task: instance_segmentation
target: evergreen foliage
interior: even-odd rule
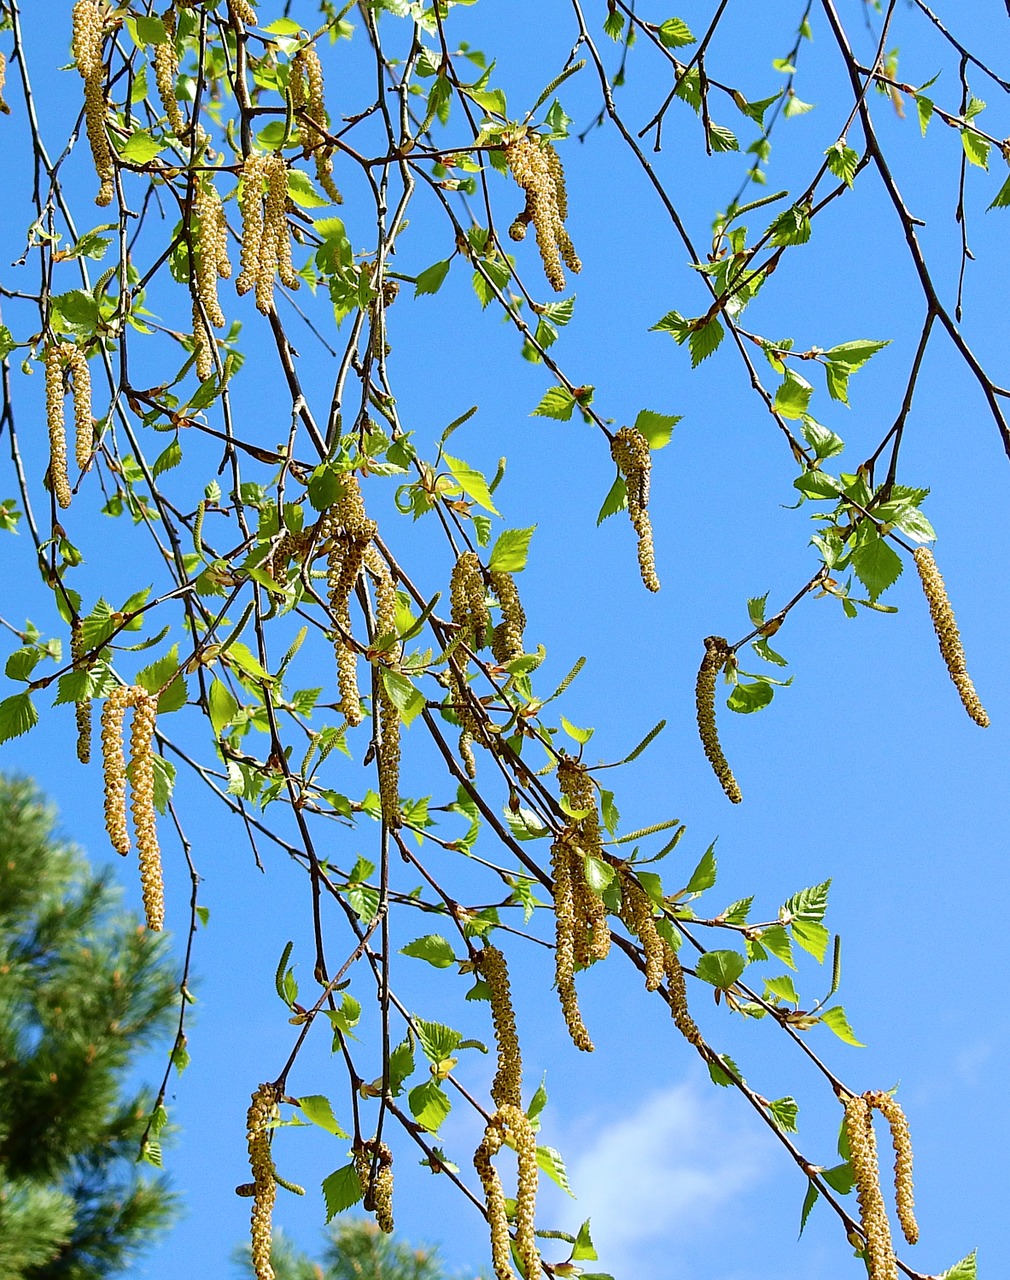
[[[124,1271],[151,1237],[172,1220],[174,1200],[161,1179],[140,1178],[133,1166],[151,1097],[128,1090],[125,1079],[138,1054],[162,1033],[179,992],[162,941],[119,907],[119,895],[108,875],[91,873],[77,850],[54,834],[54,815],[30,781],[0,779],[0,1280],[95,1280]]]

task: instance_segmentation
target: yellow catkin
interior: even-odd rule
[[[103,0],[77,0],[72,10],[72,51],[78,70],[84,81],[86,130],[100,187],[96,202],[100,207],[111,203],[113,196],[114,165],[106,128],[105,70],[103,63],[103,26],[106,9]]]
[[[134,692],[132,686],[117,686],[109,694],[103,706],[101,717],[101,733],[103,756],[104,788],[104,809],[106,829],[113,847],[119,854],[126,856],[130,847],[126,814],[126,766],[123,745],[123,722],[126,709],[133,704]]]
[[[153,59],[157,92],[171,130],[178,138],[185,133],[185,125],[176,94],[176,80],[179,70],[179,57],[175,41],[176,25],[176,15],[174,5],[170,5],[161,17],[168,39],[154,46]]]
[[[90,465],[94,444],[94,422],[92,414],[92,388],[88,363],[83,351],[73,343],[67,343],[62,346],[68,370],[73,374],[73,391],[75,426],[75,455],[78,466],[83,472]]]
[[[864,1096],[852,1096],[845,1101],[845,1125],[849,1146],[863,1233],[866,1244],[865,1250],[870,1280],[897,1280],[898,1274],[884,1201],[880,1190],[876,1143],[872,1122],[872,1111]]]
[[[571,821],[565,841],[568,848],[575,924],[574,937],[575,961],[585,967],[608,956],[611,941],[606,909],[600,896],[589,885],[586,874],[586,857],[603,860],[602,837],[595,788],[584,765],[576,761],[565,759],[558,767],[559,786],[571,808],[584,813],[583,817]]]
[[[379,656],[377,687],[379,723],[378,767],[380,799],[383,819],[388,827],[398,828],[401,824],[399,796],[400,736],[401,722],[399,712],[388,690],[383,675],[384,669],[390,665],[393,650],[384,650]],[[389,567],[374,546],[370,544],[365,549],[365,564],[375,580],[375,623],[377,638],[396,634],[397,593]]]
[[[265,156],[258,153],[250,153],[243,162],[241,181],[240,210],[242,217],[241,265],[235,288],[241,296],[256,287],[263,235],[263,188]]]
[[[76,749],[79,761],[83,764],[90,763],[91,747],[92,715],[91,699],[83,698],[75,704],[76,723],[78,732]],[[74,670],[85,670],[82,660],[85,650],[82,626],[79,618],[74,618],[71,628],[71,653]]]
[[[0,50],[0,113],[6,114],[10,114],[10,108],[3,97],[3,93],[6,83],[6,70],[7,66],[6,55]]]
[[[300,281],[293,268],[287,218],[288,197],[286,165],[280,153],[273,153],[265,158],[264,171],[267,185],[263,217],[263,226],[256,282],[256,305],[262,314],[269,315],[273,307],[274,276],[278,275],[283,284],[292,289],[299,289]]]
[[[317,179],[320,185],[334,203],[342,203],[342,197],[332,179],[332,159],[333,147],[327,144],[326,136],[321,130],[326,128],[328,120],[325,106],[322,64],[314,48],[310,45],[298,51],[292,63],[290,82],[292,109],[298,118],[299,140],[306,154],[314,157]]]
[[[611,454],[625,480],[629,515],[638,538],[637,552],[641,576],[644,584],[650,591],[658,592],[660,585],[655,566],[655,555],[651,522],[648,511],[651,465],[651,455],[648,442],[643,434],[633,427],[621,427],[611,442]]]
[[[699,671],[696,684],[696,708],[699,731],[706,755],[727,797],[734,803],[742,802],[742,794],[720,745],[716,723],[715,704],[717,678],[731,655],[729,644],[723,637],[710,636],[705,639],[706,652]]]
[[[659,989],[665,975],[665,961],[664,942],[657,930],[651,900],[629,871],[622,869],[620,876],[622,898],[621,917],[627,928],[638,937],[642,945],[645,957],[646,989],[651,992]]]
[[[701,1033],[690,1014],[688,1005],[686,987],[682,966],[674,949],[664,939],[664,968],[671,1012],[676,1026],[687,1040],[698,1048],[703,1048],[704,1042]]]
[[[510,236],[517,241],[523,239],[530,221],[534,226],[538,247],[548,281],[554,290],[561,292],[566,284],[561,259],[574,272],[580,272],[581,265],[563,223],[568,204],[561,161],[551,144],[527,132],[505,145],[503,154],[512,176],[525,193],[526,203],[523,211],[510,228]]]
[[[251,1215],[251,1258],[256,1280],[274,1280],[274,1271],[271,1264],[272,1213],[276,1197],[275,1169],[271,1151],[271,1123],[277,1116],[277,1090],[272,1084],[261,1084],[253,1095],[247,1118],[247,1143],[254,1188]]]
[[[492,652],[497,662],[503,665],[523,656],[523,634],[526,623],[526,618],[512,573],[503,571],[490,571],[491,587],[501,606],[501,621],[494,629],[491,642]]]
[[[911,1141],[907,1119],[899,1102],[891,1095],[882,1091],[869,1091],[864,1096],[869,1106],[880,1111],[889,1124],[895,1157],[894,1175],[897,1215],[906,1241],[912,1246],[917,1243],[919,1233],[914,1211],[913,1181],[912,1177],[913,1159]]]
[[[563,836],[555,840],[552,846],[553,893],[556,924],[555,953],[555,983],[566,1024],[573,1042],[578,1049],[589,1052],[593,1050],[593,1045],[581,1016],[574,979],[575,959],[575,914],[572,883],[570,852],[567,839]]]
[[[962,702],[970,717],[981,727],[989,727],[989,718],[979,699],[967,670],[965,656],[954,613],[948,597],[943,579],[936,565],[932,550],[920,546],[914,553],[914,559],[927,601],[942,656]]]
[[[130,774],[132,794],[131,806],[138,849],[143,903],[148,928],[159,932],[164,926],[164,892],[160,852],[157,834],[154,798],[154,743],[158,696],[135,687],[132,725]]]
[[[215,187],[209,181],[197,188],[192,207],[190,243],[194,259],[192,271],[194,352],[197,375],[203,382],[214,373],[214,341],[206,324],[221,328],[226,323],[217,292],[217,278],[226,278],[232,273],[227,248],[227,222],[222,203]]]
[[[338,629],[335,645],[342,712],[350,725],[355,726],[361,723],[362,713],[357,680],[357,654],[344,638],[351,635],[350,598],[360,573],[367,546],[377,531],[376,524],[366,516],[357,479],[351,472],[342,476],[342,494],[328,511],[324,531],[327,541],[327,577],[331,613]]]
[[[363,1208],[375,1214],[377,1224],[384,1233],[391,1233],[394,1229],[392,1202],[393,1187],[392,1154],[385,1142],[373,1140],[357,1146],[353,1151],[355,1165],[363,1195]]]
[[[522,1262],[526,1280],[537,1280],[541,1273],[541,1260],[535,1237],[535,1213],[538,1176],[536,1137],[529,1120],[518,1105],[502,1104],[486,1126],[484,1138],[474,1155],[474,1164],[484,1188],[491,1236],[493,1266],[498,1280],[512,1280],[507,1212],[501,1181],[492,1161],[507,1138],[516,1151],[518,1171],[515,1204],[515,1247]]]
[[[521,1107],[522,1060],[511,997],[507,964],[503,953],[491,944],[486,944],[477,961],[480,972],[488,985],[498,1056],[497,1073],[491,1087],[491,1096],[497,1107],[507,1104]]]
[[[46,379],[46,407],[50,449],[50,461],[49,474],[53,492],[60,507],[65,509],[71,504],[71,490],[68,477],[64,404],[64,349],[68,344],[54,344],[47,350],[45,359]]]
[[[459,556],[453,569],[450,582],[451,621],[459,628],[462,643],[471,648],[479,649],[484,646],[490,622],[481,562],[475,551],[466,551]]]
[[[249,0],[228,0],[228,6],[233,22],[237,19],[247,25],[256,26],[258,21],[256,13]]]

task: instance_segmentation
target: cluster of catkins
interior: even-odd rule
[[[355,1165],[363,1195],[363,1206],[366,1211],[374,1213],[379,1227],[384,1233],[391,1233],[394,1228],[392,1205],[393,1184],[392,1153],[384,1142],[373,1139],[355,1147],[353,1153]]]
[[[153,59],[157,92],[172,132],[180,138],[185,134],[186,129],[176,94],[176,80],[179,70],[179,57],[175,42],[176,26],[176,12],[174,3],[161,15],[167,39],[154,46]]]
[[[332,180],[332,146],[328,144],[325,130],[328,119],[325,106],[323,74],[321,62],[314,48],[308,45],[298,51],[292,62],[289,85],[292,109],[298,124],[298,137],[304,152],[314,158],[317,181],[334,203],[342,203],[342,196]]]
[[[644,435],[634,427],[621,427],[611,442],[611,454],[625,480],[629,515],[638,538],[638,560],[643,583],[650,591],[657,592],[661,587],[656,571],[652,528],[648,510],[650,486],[651,458],[649,445]]]
[[[474,1165],[484,1189],[491,1240],[493,1265],[497,1280],[515,1280],[511,1265],[511,1250],[508,1213],[503,1187],[492,1159],[506,1142],[516,1150],[518,1171],[515,1205],[515,1249],[522,1263],[525,1280],[537,1280],[541,1273],[541,1260],[535,1237],[535,1216],[538,1175],[536,1137],[530,1121],[521,1105],[522,1064],[510,992],[507,966],[503,953],[491,944],[486,945],[475,961],[489,989],[498,1057],[498,1068],[491,1092],[497,1109],[488,1122],[483,1138],[474,1155]]]
[[[717,678],[732,656],[732,649],[724,637],[710,636],[705,639],[705,654],[697,676],[696,689],[696,708],[699,731],[705,753],[727,797],[734,803],[742,802],[742,793],[722,750],[718,735],[715,710]]]
[[[94,442],[94,430],[92,414],[92,390],[89,368],[84,352],[73,342],[54,342],[47,348],[45,356],[47,421],[50,444],[50,481],[59,506],[66,509],[71,504],[71,490],[68,475],[64,402],[65,391],[64,384],[65,370],[72,372],[75,427],[75,455],[79,470],[84,471],[90,464]]]
[[[130,849],[126,812],[127,771],[123,743],[123,726],[126,709],[133,708],[129,776],[132,792],[131,807],[138,849],[143,901],[148,928],[161,931],[164,923],[164,895],[160,852],[157,835],[154,796],[154,737],[156,725],[158,696],[140,687],[123,685],[112,690],[103,707],[101,721],[105,798],[105,824],[113,848],[124,857]]]
[[[586,857],[602,859],[602,841],[594,786],[584,766],[578,761],[565,759],[558,766],[559,786],[571,809],[584,815],[571,820],[552,845],[553,892],[556,926],[555,983],[565,1021],[574,1044],[583,1051],[593,1051],[593,1045],[581,1015],[574,980],[576,964],[585,967],[608,954],[611,940],[605,905],[586,879]]]
[[[918,1238],[918,1227],[915,1219],[912,1183],[912,1150],[907,1120],[899,1103],[890,1095],[881,1091],[868,1091],[862,1095],[851,1095],[845,1101],[845,1123],[865,1245],[865,1253],[870,1280],[898,1280],[898,1273],[885,1206],[880,1186],[876,1141],[872,1121],[872,1112],[878,1109],[889,1123],[895,1156],[894,1175],[897,1215],[906,1241],[914,1245]]]
[[[476,777],[476,765],[471,744],[476,740],[487,746],[489,742],[481,717],[475,712],[466,679],[467,659],[459,654],[460,645],[476,652],[489,643],[496,662],[503,665],[520,657],[524,651],[523,637],[526,618],[512,573],[500,570],[485,571],[477,553],[468,550],[459,556],[453,568],[450,583],[451,619],[457,630],[456,643],[450,656],[449,677],[453,700],[453,710],[461,726],[460,753],[469,777]],[[485,577],[500,606],[501,621],[492,630]]]
[[[220,329],[226,323],[217,292],[217,278],[229,278],[232,270],[227,248],[227,221],[221,199],[211,181],[198,185],[193,201],[191,246],[194,258],[192,274],[194,354],[197,376],[203,381],[211,377],[214,369],[213,356],[213,343],[207,325]]]
[[[955,616],[947,594],[943,579],[936,565],[932,551],[925,547],[918,547],[913,555],[927,601],[942,656],[962,702],[970,717],[981,727],[989,727],[989,718],[981,703],[967,669],[965,656]]]
[[[103,59],[104,25],[107,9],[104,0],[77,0],[72,10],[72,50],[77,68],[84,81],[85,111],[86,130],[100,187],[95,204],[106,207],[113,199],[114,167],[111,148],[106,129],[105,69]]]
[[[241,270],[236,282],[237,292],[242,295],[254,289],[257,309],[267,316],[272,311],[275,276],[279,276],[284,285],[294,290],[299,288],[300,280],[294,269],[287,221],[288,201],[287,169],[282,155],[277,152],[266,154],[253,152],[243,162],[240,203],[243,225],[241,251]]]
[[[560,159],[551,143],[525,131],[520,136],[505,144],[503,154],[511,174],[526,196],[525,208],[510,227],[509,234],[513,240],[522,240],[531,221],[534,227],[538,246],[547,279],[553,289],[560,292],[566,285],[561,260],[575,273],[581,272],[581,264],[564,224],[567,214],[567,196],[564,174]]]

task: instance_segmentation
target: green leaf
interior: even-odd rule
[[[832,881],[829,879],[819,884],[805,889],[790,897],[783,905],[783,910],[791,920],[797,920],[818,922],[822,921],[827,909],[829,891]]]
[[[381,667],[379,673],[383,686],[397,710],[403,723],[408,727],[425,706],[425,697],[407,676],[385,667]]]
[[[598,1254],[592,1242],[590,1231],[590,1221],[586,1220],[580,1227],[571,1256],[571,1261],[597,1260]]]
[[[851,188],[858,163],[858,153],[840,140],[825,152],[829,171]]]
[[[584,861],[586,882],[591,890],[601,896],[614,880],[616,874],[614,868],[597,857],[587,856]]]
[[[415,1068],[414,1055],[413,1049],[409,1040],[403,1040],[391,1051],[388,1062],[388,1074],[390,1090],[395,1097],[401,1093],[403,1083],[412,1075]]]
[[[857,340],[844,343],[827,350],[823,353],[826,359],[849,367],[852,372],[859,369],[877,353],[885,347],[890,344],[890,340],[877,341],[873,340]]]
[[[964,152],[970,163],[984,169],[988,169],[988,163],[990,144],[970,129],[962,129],[961,134],[961,139]]]
[[[814,104],[808,103],[802,100],[790,90],[787,94],[783,109],[783,117],[790,118],[804,114],[814,109]]]
[[[41,649],[34,647],[26,647],[15,651],[7,660],[5,668],[5,673],[8,678],[27,682],[30,678],[34,668],[44,655]]]
[[[940,1276],[938,1280],[977,1280],[977,1249],[947,1270]]]
[[[1010,206],[1010,176],[1009,175],[1001,187],[993,200],[987,208],[987,211],[996,208],[1004,208]]]
[[[598,526],[608,517],[626,508],[627,504],[627,494],[626,481],[622,475],[618,474],[602,505],[596,521]]]
[[[224,727],[233,720],[239,709],[239,703],[219,678],[215,677],[212,681],[208,697],[209,717],[216,737],[220,737]]]
[[[574,1198],[568,1178],[566,1166],[562,1156],[555,1148],[548,1146],[537,1146],[537,1163],[540,1170],[547,1174],[561,1189]]]
[[[759,941],[761,946],[792,969],[796,968],[793,958],[792,949],[790,938],[785,928],[780,925],[774,925],[762,931]]]
[[[826,1183],[834,1190],[843,1195],[850,1194],[855,1185],[854,1171],[850,1162],[847,1160],[840,1164],[823,1170],[821,1175]]]
[[[304,208],[317,208],[329,205],[333,202],[326,196],[320,194],[307,173],[297,169],[290,169],[287,174],[287,182],[288,194],[294,203]]]
[[[156,477],[179,465],[183,459],[182,449],[178,439],[174,439],[160,454],[153,464],[152,473]]]
[[[769,229],[770,243],[776,247],[804,244],[810,239],[811,227],[809,215],[807,211],[797,206],[793,206],[778,216]]]
[[[433,1064],[438,1064],[448,1058],[462,1044],[463,1038],[461,1033],[447,1026],[422,1019],[416,1019],[418,1039],[425,1054]]]
[[[881,593],[893,584],[903,571],[903,565],[900,557],[880,534],[874,530],[859,541],[852,555],[852,566],[857,576],[866,588],[871,601],[875,601]]]
[[[733,1086],[737,1079],[744,1081],[743,1073],[733,1058],[726,1054],[721,1054],[707,1060],[707,1065],[711,1081],[717,1086],[725,1088]]]
[[[317,511],[324,512],[342,495],[344,487],[341,475],[332,465],[324,463],[316,467],[309,479],[307,488],[310,502]]]
[[[789,1133],[794,1133],[798,1132],[796,1121],[798,1116],[799,1106],[792,1097],[788,1096],[769,1102],[768,1108],[771,1115],[778,1127],[783,1131]]]
[[[714,855],[715,845],[713,842],[706,850],[693,872],[685,888],[686,893],[701,893],[710,888],[716,883],[717,875],[717,862]]]
[[[450,260],[443,260],[436,263],[423,271],[416,277],[415,286],[415,297],[427,294],[434,294],[439,291],[448,273],[450,266]]]
[[[531,809],[521,807],[515,812],[506,807],[503,812],[512,835],[520,841],[525,841],[543,838],[550,836],[552,832]]]
[[[363,1193],[355,1165],[353,1163],[336,1170],[323,1180],[322,1187],[326,1205],[326,1220],[327,1224],[335,1216],[345,1211],[361,1200]]]
[[[716,351],[722,341],[724,334],[723,326],[717,318],[713,318],[700,328],[692,329],[688,338],[688,344],[691,355],[692,367],[696,367]]]
[[[328,1132],[340,1138],[346,1138],[350,1136],[344,1131],[335,1118],[329,1099],[322,1095],[308,1095],[300,1098],[299,1103],[303,1114],[311,1121]]]
[[[922,136],[925,136],[930,121],[934,110],[934,104],[932,100],[926,96],[918,93],[915,97],[918,119]]]
[[[92,335],[101,319],[99,306],[93,296],[84,290],[78,289],[60,295],[53,299],[53,308],[68,328],[84,334]]]
[[[665,415],[644,409],[637,414],[634,426],[648,441],[650,449],[657,450],[666,446],[670,441],[673,429],[682,419],[682,415]]]
[[[561,386],[555,386],[548,390],[531,416],[543,416],[561,420],[570,420],[577,401],[573,394]]]
[[[799,1003],[799,997],[791,978],[788,974],[782,975],[765,979],[766,994],[776,997],[780,1000],[798,1007]]]
[[[176,772],[174,764],[158,754],[154,754],[152,758],[153,780],[153,801],[158,812],[164,815],[173,791]]]
[[[822,925],[813,921],[795,920],[791,926],[792,936],[799,946],[817,959],[818,963],[822,963],[824,959],[830,939],[830,932]]]
[[[702,955],[696,965],[697,977],[720,989],[728,989],[739,979],[747,964],[745,957],[735,950],[713,950]]]
[[[0,743],[28,733],[38,722],[38,713],[32,702],[28,692],[23,692],[4,699],[0,704]]]
[[[408,1106],[417,1123],[430,1132],[437,1132],[451,1110],[450,1101],[438,1083],[433,1078],[412,1089],[408,1096]]]
[[[176,644],[163,656],[137,673],[136,682],[150,693],[154,694],[167,687],[175,674],[179,670],[178,645]]]
[[[497,538],[491,553],[488,567],[491,572],[503,571],[513,573],[523,570],[527,561],[530,542],[537,525],[524,529],[506,529]]]
[[[661,24],[658,30],[659,38],[664,47],[671,48],[682,47],[696,42],[696,38],[684,21],[679,18],[670,18]]]
[[[462,460],[443,453],[443,458],[457,484],[478,505],[495,515],[500,515],[493,503],[486,479],[483,474],[475,470]]]
[[[732,710],[741,714],[750,714],[763,708],[771,702],[774,696],[774,687],[766,681],[756,680],[751,682],[741,682],[736,685],[727,700],[727,706]]]
[[[836,1036],[844,1042],[857,1047],[865,1047],[864,1043],[857,1039],[850,1025],[843,1006],[835,1006],[821,1013],[821,1021],[833,1031]]]
[[[400,954],[425,960],[434,967],[442,969],[452,966],[456,959],[451,944],[443,937],[436,934],[429,934],[417,939],[400,949]]]
[[[777,412],[789,419],[801,419],[806,413],[814,387],[809,382],[795,371],[787,368],[783,382],[777,390],[774,405]]]
[[[562,715],[560,718],[561,725],[565,732],[575,741],[582,745],[586,744],[591,738],[595,730],[591,728],[583,729],[575,725]]]
[[[149,130],[135,130],[118,149],[123,160],[136,165],[144,165],[148,163],[164,150],[166,144],[154,138]]]
[[[222,656],[231,664],[247,675],[264,682],[270,682],[272,679],[262,666],[246,644],[240,641],[232,641]]]

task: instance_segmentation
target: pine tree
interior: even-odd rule
[[[138,1055],[162,1031],[179,994],[163,941],[122,910],[109,876],[90,872],[77,849],[54,835],[54,814],[31,782],[0,778],[0,1280],[91,1280],[120,1273],[174,1216],[174,1198],[161,1180],[138,1176],[134,1160],[151,1099],[124,1091],[124,1078]]]
[[[329,1225],[321,1262],[315,1262],[293,1244],[282,1231],[274,1231],[270,1260],[277,1280],[450,1280],[437,1249],[413,1246],[397,1236],[388,1236],[372,1221],[344,1216]],[[244,1248],[241,1257],[247,1275],[254,1275],[249,1259],[249,1249]]]

